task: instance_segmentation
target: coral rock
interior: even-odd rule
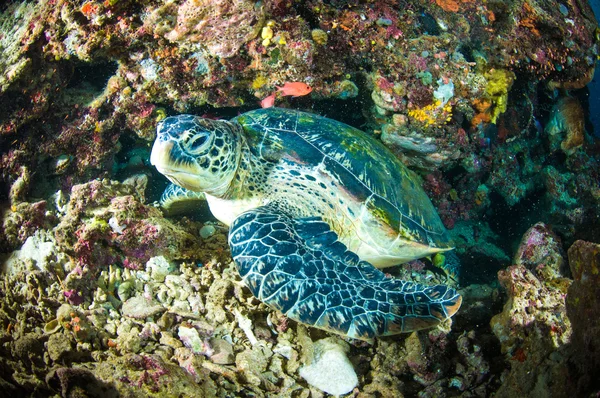
[[[598,383],[600,379],[600,250],[599,244],[578,240],[568,250],[569,263],[574,280],[568,291],[567,298],[567,314],[573,326],[572,346],[575,353],[579,370],[583,376],[580,384],[584,385],[585,381],[592,382],[597,392],[600,387]]]
[[[235,362],[235,357],[233,352],[233,348],[232,344],[225,340],[220,338],[215,338],[210,340],[209,344],[210,344],[214,351],[210,358],[211,361],[217,364],[226,365],[231,364]]]
[[[537,223],[526,231],[522,238],[521,243],[513,260],[513,263],[519,266],[525,266],[527,269],[535,274],[537,278],[543,281],[550,281],[556,278],[564,277],[567,273],[566,264],[560,238],[546,225],[542,223]]]
[[[233,56],[243,44],[256,37],[261,27],[261,21],[265,18],[261,13],[262,8],[255,7],[255,2],[247,0],[221,0],[215,1],[199,0],[186,0],[176,9],[177,15],[177,22],[173,30],[165,35],[168,40],[189,45],[189,43],[198,43],[207,47],[211,54],[225,58]]]
[[[122,312],[124,316],[130,317],[136,319],[143,319],[155,316],[167,310],[159,304],[142,296],[136,296],[126,301],[123,305]]]
[[[561,276],[558,272],[563,261],[555,236],[541,224],[537,224],[524,235],[517,260],[522,265],[513,265],[498,273],[499,281],[506,290],[509,296],[503,312],[493,317],[490,324],[494,333],[500,341],[502,349],[510,363],[511,368],[497,394],[498,397],[524,396],[532,393],[534,389],[547,395],[552,391],[564,388],[564,384],[559,384],[559,380],[564,380],[566,370],[560,363],[561,353],[569,343],[572,333],[571,324],[566,315],[565,296],[571,281]],[[536,275],[525,266],[535,264],[537,260],[542,261],[555,272],[538,272],[539,264],[535,269]],[[540,243],[538,247],[533,241]]]

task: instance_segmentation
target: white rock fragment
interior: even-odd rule
[[[36,231],[33,236],[28,237],[20,249],[13,252],[1,269],[8,274],[17,274],[18,272],[26,270],[25,265],[30,259],[34,266],[43,271],[48,270],[54,262],[56,264],[58,250],[52,235],[44,231]]]
[[[174,269],[173,265],[163,256],[156,256],[149,259],[146,264],[146,271],[150,273],[153,280],[157,282],[164,282],[167,275],[169,275]]]
[[[119,225],[119,223],[116,217],[112,216],[109,220],[108,223],[114,233],[121,235],[124,231],[126,227],[125,225]]]
[[[188,281],[184,275],[167,275],[164,280],[164,284],[168,289],[168,293],[170,297],[176,300],[181,301],[187,300],[187,299],[192,292],[192,289]]]
[[[214,338],[210,340],[210,344],[214,352],[210,357],[210,360],[214,363],[224,365],[232,364],[235,363],[235,358],[233,350],[233,345],[223,339],[218,338]]]
[[[136,319],[143,319],[154,316],[160,314],[167,310],[156,302],[152,300],[146,298],[140,295],[129,299],[124,303],[122,309],[122,313],[124,316]]]
[[[258,341],[253,332],[252,327],[252,321],[240,313],[239,310],[235,309],[234,312],[237,321],[240,328],[243,330],[251,344],[254,345],[258,343]]]
[[[180,300],[174,299],[169,308],[169,311],[177,314],[182,313],[186,314],[191,312],[191,309],[188,301],[186,300]]]
[[[353,367],[346,355],[349,349],[348,346],[337,338],[330,337],[317,341],[314,345],[314,357],[312,363],[299,369],[299,374],[303,378],[311,385],[331,395],[343,395],[351,392],[358,383],[358,379]]]
[[[213,355],[213,350],[200,337],[197,330],[193,327],[179,326],[178,334],[179,338],[183,343],[187,347],[191,349],[193,353],[197,354],[201,354],[209,356]]]
[[[281,355],[287,359],[291,359],[294,350],[293,349],[290,345],[287,345],[277,344],[273,350],[273,352],[277,353],[277,354]]]
[[[200,313],[205,311],[205,308],[201,295],[194,295],[187,298],[190,306],[191,311],[195,313]]]

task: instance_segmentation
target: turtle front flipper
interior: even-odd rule
[[[273,206],[268,205],[243,213],[232,223],[229,236],[231,252],[241,276],[256,297],[271,307],[281,311],[290,318],[309,325],[358,339],[371,340],[375,337],[407,332],[431,327],[452,316],[460,306],[462,298],[454,289],[442,285],[426,286],[390,278],[348,250],[330,229],[329,225],[317,217],[313,218],[293,219]]]
[[[171,216],[189,213],[208,212],[208,206],[204,192],[195,192],[174,184],[170,184],[163,193],[159,201],[160,205],[167,214],[167,215]]]

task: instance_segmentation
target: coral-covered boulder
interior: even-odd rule
[[[539,279],[545,281],[550,281],[567,275],[568,271],[560,238],[544,223],[537,223],[526,231],[522,238],[521,243],[513,260],[513,264],[526,267],[530,271]]]
[[[571,324],[566,315],[565,296],[571,280],[564,277],[560,270],[564,261],[555,235],[544,224],[537,224],[525,233],[515,259],[517,264],[499,272],[498,279],[507,292],[508,299],[502,312],[492,318],[490,323],[494,333],[500,341],[502,350],[510,364],[510,368],[497,394],[498,397],[528,396],[533,393],[534,389],[548,396],[562,396],[560,392],[566,394],[565,385],[557,381],[567,378],[567,370],[560,362],[563,358],[563,351],[569,342],[572,333]]]
[[[573,326],[572,347],[579,370],[582,376],[579,384],[580,388],[591,381],[597,392],[600,387],[600,262],[600,244],[578,240],[568,250],[569,263],[574,280],[568,291],[566,302],[567,314]]]
[[[129,268],[139,269],[153,256],[162,255],[171,260],[176,259],[191,258],[198,249],[199,239],[180,227],[163,217],[159,209],[143,204],[145,199],[143,195],[146,179],[138,187],[133,180],[130,184],[107,180],[94,180],[89,183],[73,186],[66,213],[55,230],[56,240],[62,250],[74,256],[80,266],[103,266],[119,263]]]

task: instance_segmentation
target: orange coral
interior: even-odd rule
[[[436,0],[436,4],[440,7],[445,11],[450,12],[458,12],[460,7],[460,4],[469,3],[473,0]]]
[[[487,113],[477,113],[471,120],[471,125],[475,127],[476,126],[477,126],[481,123],[488,123],[492,120],[491,119],[490,115]]]
[[[488,111],[492,104],[490,100],[486,98],[478,98],[474,100],[473,100],[472,104],[477,111],[481,113]]]
[[[453,0],[436,0],[436,4],[441,7],[444,11],[451,12],[456,12],[459,10],[459,6],[457,1]]]
[[[528,28],[535,36],[540,37],[541,35],[539,31],[536,26],[535,17],[536,13],[534,9],[528,3],[524,3],[524,14],[528,16],[520,20],[519,25],[523,27]]]
[[[473,100],[472,105],[476,109],[478,113],[471,119],[471,126],[477,126],[481,123],[487,123],[491,121],[491,117],[489,111],[492,105],[491,101],[485,98],[482,98]]]
[[[95,4],[91,1],[86,1],[81,7],[81,11],[86,17],[90,17],[92,15],[97,13],[98,9],[98,5]]]

